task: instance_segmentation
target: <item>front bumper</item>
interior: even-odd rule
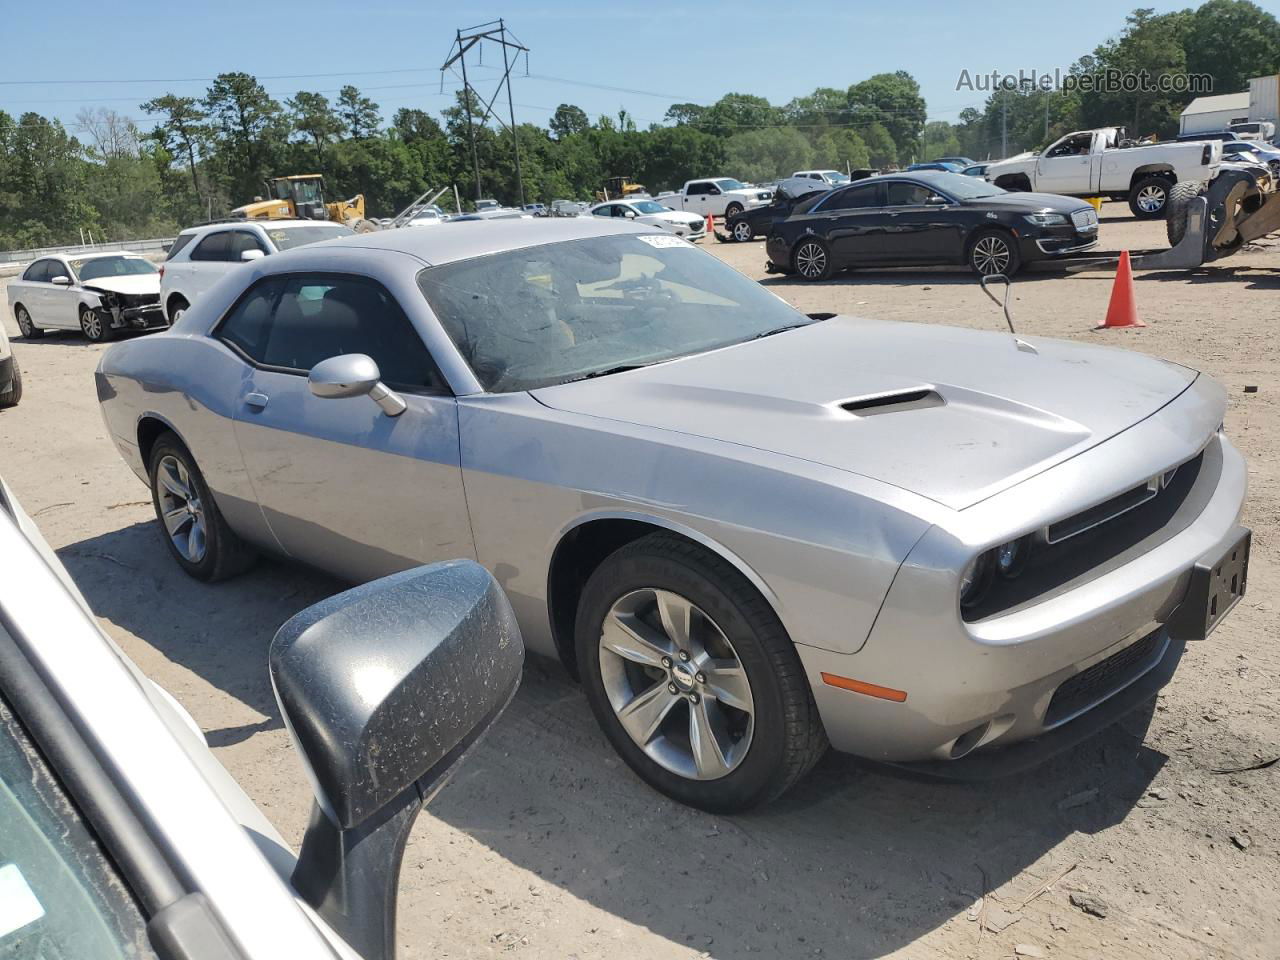
[[[1058,256],[1090,249],[1098,244],[1098,229],[1081,231],[1070,225],[1044,227],[1023,226],[1018,228],[1018,233],[1021,240],[1021,252],[1024,262]]]
[[[169,325],[159,302],[140,306],[111,308],[111,326],[115,329],[140,329],[138,330],[164,328]]]
[[[1238,541],[1246,480],[1244,461],[1222,435],[1214,433],[1206,450],[1205,486],[1194,496],[1194,517],[1166,539],[1135,551],[1095,576],[1084,577],[1047,596],[973,622],[961,621],[955,599],[956,582],[930,554],[942,557],[941,538],[931,529],[900,569],[865,646],[853,655],[797,644],[831,743],[839,750],[883,762],[939,764],[961,777],[963,770],[1018,770],[1085,738],[1143,701],[1170,680],[1186,639],[1197,639],[1194,616],[1203,616],[1206,601],[1197,593],[1204,566]],[[826,684],[823,672],[907,692],[906,700],[896,703]],[[1077,459],[1106,454],[1106,443]],[[1051,472],[1026,483],[1055,483]]]

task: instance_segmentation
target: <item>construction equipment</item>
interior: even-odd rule
[[[267,220],[290,219],[329,220],[347,225],[358,233],[367,233],[378,229],[377,225],[365,217],[365,201],[363,193],[345,201],[325,202],[323,177],[318,174],[303,174],[270,178],[265,181],[267,199],[259,199],[230,211],[234,219]]]
[[[596,202],[606,202],[610,200],[624,199],[632,194],[642,194],[647,192],[644,185],[633,182],[629,176],[619,176],[607,179],[602,190],[596,191]]]
[[[390,228],[400,227],[406,225],[418,214],[426,210],[435,209],[435,202],[448,188],[447,186],[433,192],[429,190],[419,196],[386,225]]]

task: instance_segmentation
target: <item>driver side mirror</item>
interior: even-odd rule
[[[313,366],[308,376],[309,389],[318,398],[344,398],[368,395],[388,417],[400,416],[407,408],[405,401],[381,382],[380,370],[372,358],[363,354],[344,354],[324,360]]]
[[[450,773],[507,706],[518,687],[524,656],[520,634],[507,598],[492,575],[472,561],[460,560],[410,569],[341,593],[300,612],[281,627],[271,644],[269,660],[272,683],[282,716],[311,780],[315,801],[291,882],[300,895],[366,960],[392,960],[395,953],[396,894],[405,843],[419,811],[445,783]]]
[[[239,258],[241,262],[250,262],[262,259],[265,255],[262,250],[254,249],[247,249],[242,251]]]
[[[937,194],[931,194],[925,201],[926,205],[931,206],[944,206],[948,203],[947,199]]]
[[[71,285],[71,279],[63,274],[62,276],[53,277],[50,282],[55,285],[62,286],[67,286]]]
[[[628,209],[624,212],[624,217],[628,219],[636,219],[637,215],[636,211]]]

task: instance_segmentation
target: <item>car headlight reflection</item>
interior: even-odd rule
[[[996,578],[1013,579],[1019,576],[1025,568],[1032,550],[1033,539],[1030,534],[1001,544],[984,552],[971,560],[962,572],[960,580],[960,604],[962,609],[970,610],[981,603]]]

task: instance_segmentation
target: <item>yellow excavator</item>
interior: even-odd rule
[[[646,189],[644,185],[632,181],[629,176],[610,177],[605,181],[603,190],[595,191],[596,202],[602,203],[611,200],[623,199],[635,193],[645,193]]]
[[[231,210],[231,216],[238,219],[261,220],[295,219],[328,220],[347,225],[358,233],[367,233],[378,229],[377,225],[365,217],[365,197],[362,193],[346,201],[325,202],[323,177],[318,174],[304,174],[270,178],[265,182],[267,199],[258,198],[253,202]]]

